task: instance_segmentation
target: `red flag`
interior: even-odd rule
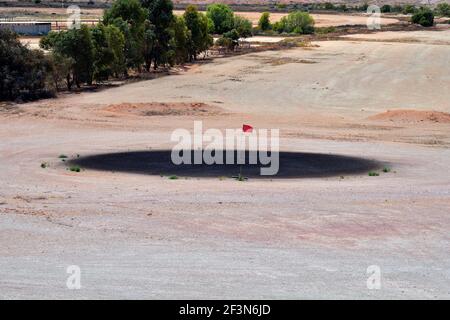
[[[249,125],[243,124],[243,125],[242,129],[244,133],[250,132],[251,133],[253,129],[253,127]]]

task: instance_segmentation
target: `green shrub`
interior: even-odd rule
[[[81,170],[82,169],[78,166],[73,166],[68,169],[73,172],[78,172],[78,174]]]
[[[221,34],[225,33],[233,29],[234,25],[234,13],[228,5],[222,4],[213,4],[208,6],[207,5],[207,10],[206,14],[209,19],[213,22],[214,28],[214,33]]]
[[[238,32],[234,29],[232,29],[232,30],[223,34],[223,36],[216,40],[215,44],[218,46],[228,48],[226,49],[231,50],[233,51],[238,45],[239,36]]]
[[[236,15],[235,17],[234,15],[234,28],[232,29],[236,30],[240,38],[244,38],[251,37],[252,35],[252,25],[251,21],[241,16]]]
[[[348,7],[344,4],[341,4],[337,9],[340,11],[345,12],[349,11]]]
[[[398,13],[402,12],[403,9],[401,5],[394,5],[392,8],[392,12],[394,12]]]
[[[415,14],[418,10],[415,6],[410,4],[406,4],[403,8],[402,13],[405,14]]]
[[[421,8],[419,11],[412,16],[411,21],[412,22],[416,24],[420,24],[421,26],[428,27],[433,26],[434,22],[434,15],[432,11],[430,9],[426,8]]]
[[[450,4],[446,3],[442,3],[438,4],[435,10],[437,15],[445,17],[450,17]]]
[[[273,28],[280,33],[286,33],[305,34],[314,33],[314,20],[310,14],[306,12],[297,11],[291,13],[287,16],[282,18],[281,20],[274,24]]]
[[[265,31],[266,31],[271,29],[270,17],[270,13],[268,12],[263,12],[258,22],[258,26],[260,30]]]
[[[335,5],[331,3],[328,2],[324,4],[324,9],[327,10],[333,10],[335,9]]]
[[[383,5],[380,9],[381,13],[388,13],[392,12],[392,8],[391,5],[385,4],[387,5]]]
[[[368,3],[365,3],[361,5],[362,6],[357,7],[357,10],[364,12],[367,12],[368,7],[369,7]]]

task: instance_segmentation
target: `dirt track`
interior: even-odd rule
[[[367,119],[389,109],[411,109],[450,112],[449,45],[429,43],[419,42],[351,41],[318,42],[315,48],[260,53],[216,60],[195,66],[180,74],[97,92],[63,96],[57,100],[41,101],[3,110],[1,114],[0,141],[0,298],[13,298],[367,298],[450,298],[450,258],[448,254],[450,221],[450,126],[446,123],[414,123]],[[170,133],[176,128],[192,129],[193,121],[202,119],[206,128],[236,128],[247,122],[257,128],[280,128],[281,150],[357,157],[381,162],[392,171],[372,177],[365,172],[290,179],[250,179],[242,183],[226,177],[192,177],[173,180],[146,172],[103,171],[86,168],[79,173],[66,170],[66,163],[57,157],[63,153],[73,160],[96,154],[134,151],[171,150]],[[157,103],[211,104],[215,111],[198,114],[143,114],[110,107],[122,103]],[[65,285],[67,265],[79,265],[82,272],[82,290],[68,290]],[[380,290],[368,290],[366,268],[371,265],[381,266],[382,286]],[[430,38],[448,41],[449,31],[428,34]],[[41,163],[48,163],[49,168],[41,169]]]

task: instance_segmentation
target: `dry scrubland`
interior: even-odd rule
[[[450,89],[450,29],[439,31],[376,33],[314,43],[309,47],[278,51],[269,51],[206,61],[175,71],[173,75],[94,92],[87,92],[0,109],[0,242],[0,298],[395,298],[450,298],[449,254],[450,204]],[[193,121],[202,119],[206,128],[236,128],[247,122],[257,128],[280,128],[281,150],[361,157],[379,162],[378,176],[368,176],[367,172],[298,179],[252,179],[240,182],[224,177],[193,177],[171,180],[166,176],[128,173],[120,170],[102,171],[84,167],[79,173],[66,170],[68,160],[103,153],[171,149],[170,134],[175,128],[192,128]],[[82,271],[82,290],[66,290],[66,266],[78,264]],[[371,265],[381,266],[382,290],[368,290],[366,268]],[[59,157],[62,153],[70,158],[64,163]]]

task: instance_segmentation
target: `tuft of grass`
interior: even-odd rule
[[[178,178],[178,176],[174,175],[172,175],[168,177],[168,179],[173,180],[177,180]]]
[[[232,176],[232,178],[238,181],[246,181],[249,179],[241,174],[240,174],[236,176]]]
[[[383,170],[384,173],[388,173],[392,170],[388,167],[384,167]]]
[[[80,172],[81,170],[82,169],[78,166],[71,166],[69,169],[70,171],[75,172]]]
[[[45,169],[45,168],[49,167],[49,164],[45,162],[41,163],[41,168]]]
[[[68,156],[64,154],[60,154],[58,158],[61,159],[67,159],[68,157]]]
[[[375,172],[369,172],[368,175],[371,176],[379,176],[379,173]]]

